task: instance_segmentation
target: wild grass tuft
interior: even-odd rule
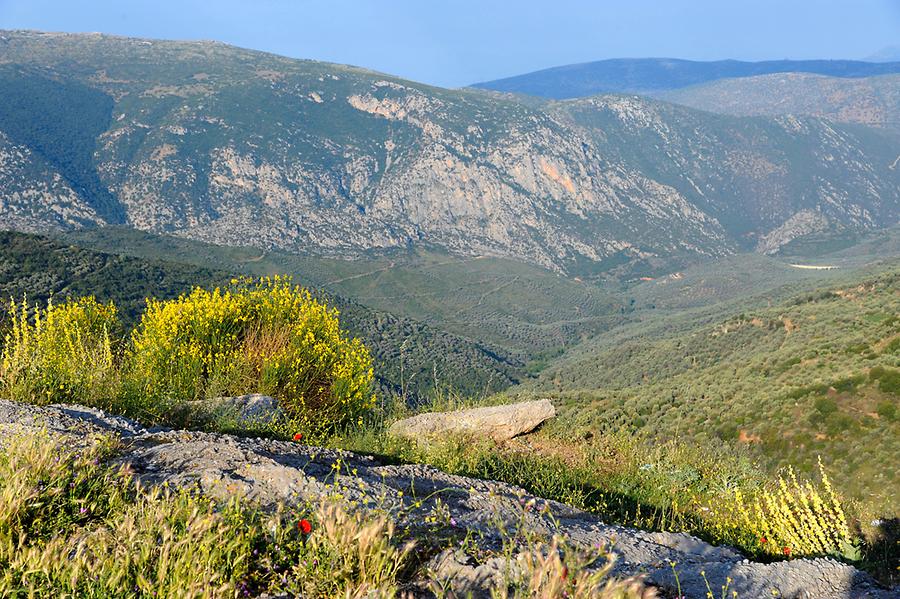
[[[312,507],[307,515],[282,510],[268,516],[234,501],[222,505],[188,490],[142,489],[129,477],[127,469],[106,466],[116,444],[102,437],[79,449],[71,438],[41,434],[6,438],[0,448],[0,597],[82,596],[99,598],[128,597],[230,597],[285,592],[312,598],[396,596],[399,572],[405,567],[412,545],[398,540],[394,523],[385,515],[366,516],[330,501]],[[307,516],[306,529],[297,526],[303,516]]]

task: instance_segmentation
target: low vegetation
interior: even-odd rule
[[[896,549],[873,550],[854,525],[855,505],[843,502],[820,462],[815,476],[786,470],[774,479],[755,461],[751,447],[736,451],[725,439],[647,443],[648,437],[629,429],[596,434],[578,420],[584,413],[569,410],[538,434],[505,446],[459,438],[421,446],[389,437],[385,426],[410,408],[397,401],[374,401],[371,362],[365,347],[340,329],[336,312],[284,279],[244,280],[223,289],[197,290],[172,300],[150,300],[136,327],[126,335],[113,305],[82,297],[34,309],[25,302],[11,303],[0,368],[0,393],[12,399],[37,403],[80,402],[161,424],[198,427],[175,408],[202,399],[257,390],[274,395],[289,413],[289,422],[253,432],[284,438],[301,430],[310,442],[434,465],[448,472],[509,482],[542,497],[559,500],[604,516],[606,520],[649,529],[690,532],[718,544],[729,544],[760,560],[825,555],[880,567],[896,558]],[[23,517],[56,532],[69,545],[46,538],[46,544],[6,558],[7,583],[21,589],[46,589],[64,578],[80,585],[85,572],[112,568],[99,576],[110,589],[126,579],[129,589],[143,589],[136,573],[157,569],[160,558],[173,568],[170,579],[150,581],[159,588],[176,588],[181,577],[223,585],[246,584],[256,589],[272,587],[240,554],[258,549],[233,521],[270,531],[244,508],[219,506],[189,494],[139,490],[107,470],[76,480],[78,514],[68,505],[54,521],[41,514]],[[316,563],[328,562],[365,592],[386,588],[389,595],[408,549],[395,542],[392,522],[316,505],[320,522],[340,522],[371,537],[375,557],[357,555],[355,565],[342,564],[349,543],[338,529],[327,534],[329,546],[300,537],[301,551],[315,551]],[[136,526],[200,552],[162,558],[152,553],[129,557],[118,539]],[[546,550],[556,541],[543,539],[544,546],[518,572],[533,572],[509,587],[529,590],[557,565]],[[863,378],[850,380],[842,389],[870,382],[882,392],[893,393],[897,382],[893,369],[873,366]],[[282,580],[315,578],[298,571],[299,554],[270,555]],[[54,574],[35,566],[41,560],[58,560],[67,546],[78,547],[78,558]],[[103,534],[85,534],[81,515],[115,511],[121,523],[103,515]],[[118,552],[138,564],[125,575],[95,556]],[[313,597],[343,594],[349,587],[292,587]],[[30,483],[15,480],[11,466],[5,479],[11,504]],[[80,455],[102,463],[101,455],[84,451],[69,458],[67,470],[81,471]],[[8,537],[9,547],[42,537],[30,529],[19,537]],[[234,548],[227,543],[204,549],[204,539],[236,537]],[[582,584],[596,589],[600,579],[586,572]],[[381,572],[372,580],[360,583],[358,571]],[[34,480],[50,480],[63,472],[46,472]],[[884,352],[894,342],[889,339],[877,346]],[[9,465],[21,459],[6,451]],[[44,510],[45,499],[34,499],[34,505]],[[290,547],[287,537],[272,546]],[[579,441],[572,432],[586,431]]]
[[[555,361],[535,382],[518,388],[516,396],[551,396],[559,403],[566,426],[560,429],[561,436],[624,430],[658,443],[675,436],[699,445],[723,443],[737,451],[747,450],[773,474],[790,465],[805,476],[817,475],[819,457],[844,493],[857,502],[862,521],[897,517],[900,480],[896,473],[895,457],[900,451],[900,421],[897,417],[900,386],[900,276],[896,268],[779,302],[727,316],[690,319],[688,313],[674,313],[667,319],[648,319],[589,342]]]
[[[292,418],[295,428],[315,432],[357,420],[373,405],[372,364],[368,351],[358,339],[350,339],[339,327],[337,312],[312,298],[308,291],[292,285],[289,279],[234,280],[228,288],[209,291],[197,287],[189,294],[170,301],[149,300],[146,310],[133,334],[125,359],[128,374],[142,400],[158,410],[167,411],[186,401],[244,394],[249,389],[275,397]]]
[[[746,454],[736,454],[723,446],[685,444],[677,441],[654,446],[630,435],[613,433],[575,443],[564,443],[543,432],[511,445],[462,438],[419,444],[390,437],[378,426],[368,426],[333,437],[328,443],[337,447],[389,456],[402,461],[428,463],[453,474],[503,481],[520,486],[537,496],[553,499],[598,514],[607,520],[644,529],[691,533],[715,544],[736,546],[752,558],[765,560],[815,556],[829,556],[850,561],[860,561],[864,540],[852,532],[842,503],[823,468],[816,479],[801,479],[789,470],[781,477],[771,478]]]
[[[12,302],[9,307],[11,326],[7,334],[0,359],[0,387],[5,397],[38,402],[83,402],[101,404],[118,393],[113,344],[119,328],[116,307],[111,304],[101,304],[91,296],[54,304],[51,300],[45,308],[30,308],[25,299],[19,304]]]
[[[348,268],[346,262],[281,255],[260,257],[259,249],[221,247],[111,228],[86,232],[70,241],[101,245],[104,251],[96,251],[33,235],[0,231],[0,299],[5,302],[14,297],[18,303],[26,294],[31,304],[43,305],[52,296],[57,304],[68,297],[95,296],[100,303],[114,302],[126,330],[135,327],[146,308],[146,298],[174,299],[198,286],[205,288],[225,287],[237,275],[267,276],[273,273],[295,273],[295,280],[308,286],[316,299],[340,310],[341,325],[353,336],[361,339],[371,353],[375,369],[375,387],[383,394],[404,395],[412,401],[428,395],[437,388],[450,387],[466,394],[492,393],[509,387],[522,376],[522,359],[480,338],[468,338],[450,333],[443,327],[409,317],[406,311],[372,309],[347,298],[341,289],[324,288],[318,283],[342,276],[344,271],[330,272],[332,262]],[[482,287],[478,286],[453,304],[460,308],[470,303]],[[170,261],[173,253],[191,264]]]
[[[174,300],[149,300],[146,311],[128,339],[111,340],[120,327],[113,304],[101,305],[91,296],[30,310],[26,301],[11,304],[12,329],[6,335],[0,365],[0,392],[9,399],[41,403],[81,402],[154,422],[166,422],[179,407],[194,401],[244,393],[248,388],[274,396],[288,414],[291,428],[316,433],[357,420],[374,404],[372,362],[366,347],[340,330],[337,313],[285,278],[233,281],[229,288],[209,291],[199,288]]]
[[[396,525],[392,515],[379,510],[363,514],[337,498],[267,514],[235,501],[220,505],[187,489],[144,489],[134,481],[126,468],[106,465],[116,452],[116,443],[106,438],[91,439],[83,447],[73,447],[70,439],[48,435],[5,438],[0,446],[0,595],[7,597],[65,596],[105,598],[138,597],[229,597],[276,593],[313,598],[399,598],[412,582],[425,585],[444,598],[440,581],[429,579],[413,557],[414,544]],[[537,541],[508,568],[507,592],[497,597],[591,597],[601,599],[645,599],[655,596],[638,582],[611,580],[608,566],[589,571],[585,568],[606,557],[604,553],[589,554],[569,548],[564,538],[554,537],[547,547]]]

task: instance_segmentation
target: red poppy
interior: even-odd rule
[[[312,527],[311,523],[305,519],[301,519],[298,524],[299,530],[305,535],[311,534]]]
[[[568,579],[568,568],[565,566],[563,566],[561,577],[564,581]]]
[[[293,436],[293,440],[296,441],[301,441],[303,436],[302,433],[295,433]]]
[[[783,548],[783,551],[784,555],[790,555],[791,551],[789,547],[788,548],[787,546]]]
[[[764,537],[760,538],[760,544],[765,544],[767,543],[767,539]]]

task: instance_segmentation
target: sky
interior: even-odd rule
[[[886,47],[900,45],[900,0],[458,0],[10,0],[0,0],[0,29],[30,29],[73,32],[96,32],[163,39],[210,39],[288,56],[356,65],[436,85],[455,87],[565,64],[624,57],[672,57],[698,60],[735,59],[748,60],[826,58],[864,58]]]

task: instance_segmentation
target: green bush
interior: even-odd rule
[[[132,336],[132,345],[127,358],[129,377],[140,396],[151,402],[156,410],[164,410],[185,401],[258,392],[275,397],[299,426],[310,432],[320,431],[358,419],[373,405],[372,378],[372,361],[367,350],[359,340],[350,338],[340,329],[336,311],[313,299],[307,291],[291,285],[289,279],[276,277],[257,280],[234,280],[229,288],[210,291],[198,288],[189,294],[169,301],[148,300],[147,309]]]
[[[871,381],[878,381],[879,388],[884,392],[893,394],[900,395],[900,370],[897,370],[880,366],[876,366],[871,369],[869,373],[869,377]]]
[[[883,400],[878,403],[876,410],[876,413],[881,417],[891,421],[896,420],[898,415],[896,403],[890,400]]]
[[[19,304],[11,302],[9,312],[11,327],[5,336],[0,367],[0,391],[3,397],[15,400],[42,403],[74,402],[102,406],[108,405],[118,392],[118,378],[114,355],[113,335],[119,328],[116,308],[111,304],[100,304],[90,295],[57,305],[49,301],[45,310],[37,307],[30,310],[25,299]]]

